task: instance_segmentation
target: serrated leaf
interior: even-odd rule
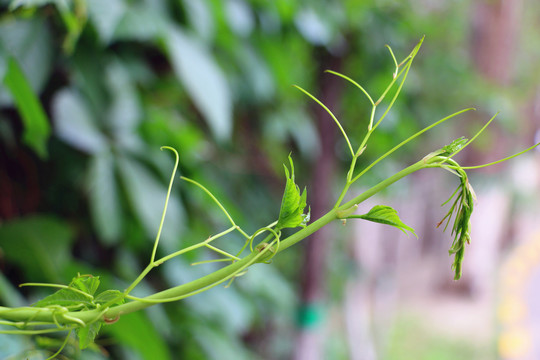
[[[83,305],[88,308],[89,307],[93,307],[92,300],[91,298],[84,295],[71,289],[61,289],[56,292],[40,300],[31,306],[38,307],[46,307],[55,305],[67,307],[74,306]]]
[[[100,282],[99,277],[95,277],[91,275],[80,275],[72,280],[69,286],[82,291],[90,295],[94,294],[99,286]]]
[[[92,296],[100,285],[99,277],[94,277],[90,275],[80,275],[77,277],[73,278],[68,288],[63,288],[39,301],[32,305],[36,307],[45,307],[53,305],[65,306],[65,307],[82,305],[87,308],[95,306],[93,300]],[[82,292],[89,295],[85,295],[80,292]]]
[[[286,179],[286,183],[284,193],[282,200],[278,222],[276,226],[277,229],[290,228],[299,227],[297,226],[305,227],[310,218],[310,212],[308,209],[308,213],[304,214],[304,210],[307,204],[306,202],[307,196],[306,188],[300,195],[300,190],[295,182],[294,165],[290,155],[289,158],[291,169],[290,173],[286,166],[284,164]]]
[[[417,237],[414,229],[408,226],[401,221],[396,210],[389,206],[380,205],[376,205],[367,213],[363,215],[353,216],[352,217],[360,218],[366,220],[378,223],[389,225],[398,228],[405,233],[408,231]]]
[[[101,327],[102,323],[98,321],[94,322],[89,325],[84,327],[77,330],[77,334],[79,339],[79,345],[80,349],[85,349],[94,342],[95,338],[98,334]]]
[[[104,304],[108,303],[110,305],[115,305],[122,304],[124,301],[124,293],[121,292],[117,290],[106,290],[95,297],[94,302],[97,304]]]

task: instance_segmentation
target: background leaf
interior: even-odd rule
[[[2,62],[7,68],[7,58],[14,57],[22,69],[34,93],[40,94],[49,78],[52,69],[53,49],[51,35],[49,28],[43,18],[35,17],[26,19],[7,17],[0,19],[0,70]],[[0,105],[9,105],[13,103],[13,100],[5,90],[0,87]]]
[[[4,274],[0,273],[0,302],[5,306],[15,307],[18,306],[22,306],[26,303],[23,297],[17,290],[6,278]]]
[[[88,7],[89,16],[96,29],[101,40],[104,44],[108,44],[112,39],[118,25],[121,20],[127,13],[127,7],[123,0],[93,0],[86,3]]]
[[[48,118],[39,100],[34,93],[22,70],[14,58],[9,58],[8,63],[7,71],[4,79],[4,83],[9,89],[22,118],[25,128],[23,138],[24,142],[32,148],[39,156],[43,158],[47,157],[47,152],[46,145],[50,132],[50,127]]]
[[[12,0],[9,5],[11,10],[17,9],[19,7],[24,7],[29,8],[42,6],[50,4],[57,4],[63,1],[61,0]]]
[[[112,245],[119,242],[121,234],[121,225],[122,215],[120,207],[120,200],[118,192],[118,187],[115,176],[115,163],[112,153],[104,152],[93,157],[91,161],[88,176],[89,204],[93,222],[95,227],[101,238],[106,245]]]
[[[62,279],[59,278],[63,268],[70,260],[70,249],[73,238],[73,232],[67,224],[57,218],[46,216],[36,216],[5,222],[0,227],[0,246],[7,261],[20,266],[23,272],[33,281],[48,281],[62,283]]]
[[[118,161],[120,173],[131,205],[137,217],[143,226],[148,239],[153,241],[157,233],[161,219],[163,207],[165,203],[167,189],[165,185],[143,166],[127,157],[120,157]],[[162,232],[162,244],[166,250],[172,250],[178,246],[177,240],[177,236],[181,233],[185,216],[180,202],[177,196],[172,193],[169,201],[165,223]]]
[[[229,89],[224,74],[204,45],[192,37],[186,34],[177,27],[172,27],[167,31],[166,40],[167,49],[175,74],[186,88],[192,99],[207,121],[211,131],[217,139],[224,140],[230,137],[232,129],[232,104]]]
[[[137,131],[142,116],[139,101],[134,84],[124,64],[119,61],[112,61],[105,71],[106,84],[111,95],[111,100],[106,115],[107,120],[106,125],[108,130],[114,138],[115,143],[125,149],[136,152],[144,148],[144,144],[141,140],[140,136]]]
[[[121,320],[113,324],[104,326],[103,329],[106,333],[114,335],[114,337],[135,350],[140,354],[142,359],[147,360],[153,360],[158,359],[163,360],[172,359],[171,355],[164,340],[156,330],[151,322],[150,322],[143,311],[121,316]]]
[[[148,41],[157,39],[161,34],[165,33],[167,20],[160,16],[160,14],[153,10],[149,6],[145,6],[138,4],[132,4],[119,22],[114,33],[113,40],[125,40]]]
[[[102,134],[95,123],[81,96],[71,89],[63,89],[56,94],[52,106],[53,117],[55,121],[55,132],[57,136],[72,146],[82,151],[89,153],[96,153],[104,150],[108,147],[106,138]]]

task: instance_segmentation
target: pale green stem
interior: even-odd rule
[[[374,166],[392,153],[411,141],[425,132],[456,116],[460,114],[475,109],[471,108],[467,108],[469,109],[464,109],[450,115],[428,126],[400,143],[388,151],[372,163],[356,176],[352,181],[353,183],[356,181]]]
[[[235,230],[237,228],[234,226],[232,227],[227,229],[221,232],[210,237],[204,241],[199,243],[183,249],[171,254],[164,257],[155,262],[157,267],[166,261],[167,261],[175,257],[203,246]]]
[[[19,285],[19,287],[31,286],[40,287],[50,287],[64,289],[72,291],[82,295],[92,300],[95,298],[91,295],[73,287],[72,287],[65,285],[60,284],[40,283],[24,283]]]
[[[200,261],[191,263],[190,265],[193,266],[205,264],[211,263],[222,262],[230,262],[234,260],[230,258],[221,258],[219,259],[215,259]]]
[[[391,149],[384,154],[368,166],[355,177],[351,180],[349,180],[349,173],[348,175],[348,179],[338,199],[334,208],[338,208],[343,200],[351,185],[367,172],[374,166],[388,156],[400,148],[425,132],[460,114],[475,109],[471,108],[467,108],[469,109],[464,109],[448,116],[426,127],[420,131],[414,134]],[[351,173],[351,170],[348,171]],[[444,158],[447,159],[447,157]]]
[[[478,132],[468,141],[459,149],[453,153],[448,157],[449,159],[453,157],[463,150],[475,140],[490,124],[496,117],[498,115],[498,111]]]
[[[151,257],[150,264],[152,264],[155,258],[163,226],[168,206],[168,203],[170,196],[174,179],[177,169],[179,161],[179,157],[178,153],[174,148],[167,146],[162,146],[160,150],[166,149],[174,152],[176,158],[175,163],[169,184],[165,201],[165,205],[163,211],[155,241]]]
[[[59,328],[42,329],[38,330],[0,330],[0,334],[25,335],[38,335],[50,333],[53,333],[61,331],[72,331],[75,327],[71,327]]]
[[[236,223],[234,221],[223,205],[221,203],[207,188],[198,182],[189,178],[181,176],[181,179],[197,186],[203,190],[218,206],[226,216],[233,226],[237,227]],[[245,235],[245,233],[238,228],[241,233]]]
[[[447,167],[451,168],[452,169],[461,169],[465,170],[472,169],[477,169],[486,167],[494,165],[506,161],[523,154],[539,146],[540,142],[524,150],[512,155],[496,161],[480,165],[474,166],[454,166],[448,165]]]
[[[25,327],[38,326],[51,325],[50,323],[46,322],[30,322],[24,321],[16,322],[6,321],[0,320],[0,326],[11,326],[19,328]]]
[[[396,77],[392,79],[392,80],[387,87],[383,93],[374,104],[376,106],[380,104],[383,101],[387,94],[400,77],[401,75],[406,69],[405,68],[401,70]]]
[[[368,94],[368,97],[372,103],[372,108],[368,127],[368,131],[358,149],[358,152],[353,157],[349,171],[347,174],[347,179],[343,189],[338,198],[334,207],[339,207],[350,187],[355,180],[351,180],[355,169],[357,159],[363,151],[371,135],[386,116],[392,107],[401,91],[413,60],[414,56],[409,55],[409,61],[404,69],[398,73],[399,66],[395,60],[392,50],[388,47],[396,64],[396,72],[395,72],[392,80],[376,103],[374,103]],[[404,76],[393,98],[383,114],[373,127],[373,123],[377,106],[385,97],[388,92],[393,86],[397,80],[404,72]],[[338,73],[331,72],[346,79],[365,92],[363,88],[353,80]]]
[[[349,77],[343,74],[330,70],[328,70],[324,71],[340,77],[350,82],[362,91],[366,96],[370,102],[372,106],[375,106],[375,104],[373,100],[367,91],[358,83]]]
[[[390,52],[396,68],[392,80],[378,100],[374,103],[372,98],[362,86],[352,79],[342,74],[332,71],[326,71],[341,77],[350,82],[357,87],[367,96],[371,103],[372,107],[368,127],[368,131],[358,149],[357,153],[353,155],[350,168],[347,174],[346,182],[334,206],[335,209],[340,205],[349,189],[352,184],[356,180],[351,180],[354,173],[357,159],[365,149],[367,142],[374,131],[386,116],[392,107],[400,93],[406,79],[413,60],[423,41],[423,37],[418,44],[402,63],[398,65],[392,50],[387,44],[386,46]],[[376,109],[378,104],[381,103],[387,94],[402,74],[404,75],[400,84],[390,103],[383,114],[374,126],[373,125]],[[406,62],[405,68],[398,72],[400,66]]]
[[[52,355],[45,360],[51,360],[55,358],[56,356],[60,354],[67,344],[68,341],[72,333],[72,329],[70,329],[69,332],[65,338],[64,342],[63,343],[59,349]]]
[[[279,238],[279,236],[276,232],[276,231],[269,227],[265,227],[257,230],[251,237],[249,243],[250,249],[252,252],[254,251],[253,246],[253,242],[254,240],[258,235],[267,231],[272,233],[267,236],[261,243],[266,242],[270,240],[272,236],[272,234],[274,235],[274,237]]]
[[[251,238],[250,237],[247,233],[238,226],[236,226],[236,230],[241,233],[241,235],[245,237],[247,239]]]
[[[397,62],[396,58],[391,48],[388,44],[384,45],[386,46],[390,53],[395,65],[395,70],[393,74],[394,79],[396,77],[398,72],[399,66]]]
[[[260,252],[255,251],[238,261],[191,282],[159,292],[145,298],[110,308],[103,316],[110,319],[125,314],[143,309],[157,302],[183,298],[206,290],[231,278],[244,271],[246,267],[254,263],[266,260],[270,255],[266,255],[268,248]],[[422,160],[410,166],[395,174],[336,209],[332,209],[325,215],[280,242],[280,246],[277,252],[281,252],[299,242],[334,220],[338,219],[337,212],[348,209],[353,206],[362,202],[402,178],[435,162],[443,160],[436,156],[427,160]],[[30,318],[36,321],[53,321],[53,311],[29,307],[11,308],[0,307],[0,317],[6,320],[17,321],[24,321]],[[67,316],[84,322],[93,320],[100,311],[96,310],[87,310],[89,311],[71,312],[67,313],[60,321],[67,322]]]
[[[330,110],[330,109],[314,96],[299,86],[295,85],[292,85],[301,91],[308,96],[323,108],[332,118],[342,133],[346,141],[351,154],[354,158],[354,152],[352,146],[348,137],[345,131],[339,121],[336,117]]]
[[[260,258],[270,249],[273,244],[273,242],[261,252],[254,252],[247,256],[242,260],[222,269],[229,269],[235,265],[242,263],[239,269],[236,269],[222,278],[218,279],[192,291],[187,290],[180,295],[169,297],[166,296],[175,288],[163,291],[145,298],[138,298],[131,296],[126,297],[135,301],[127,304],[132,304],[135,302],[146,304],[143,308],[156,304],[167,302],[173,302],[198,294],[218,285],[243,273],[244,270],[256,262],[260,262]],[[188,285],[192,283],[189,283],[175,287],[178,288],[185,287],[189,289]],[[199,279],[200,280],[207,277],[211,277],[215,272]],[[121,314],[117,314],[113,316],[118,316]],[[249,261],[245,261],[249,258]]]
[[[233,260],[240,260],[240,258],[229,253],[225,251],[211,245],[207,243],[205,243],[205,246],[210,249]]]
[[[387,107],[385,111],[374,126],[373,125],[372,131],[374,131],[379,125],[386,116],[390,110],[393,106],[403,87],[412,63],[413,58],[410,59],[412,60],[410,60],[402,71],[403,72],[404,71],[405,72],[403,76],[402,80],[397,89],[390,103]],[[377,104],[381,102],[383,98],[384,97],[382,97],[378,100]],[[395,78],[399,78],[400,74]]]
[[[210,237],[204,241],[182,249],[178,251],[168,255],[160,259],[149,264],[124,292],[125,295],[129,294],[152,269],[175,257],[188,252],[195,250],[204,246],[210,242],[235,230],[236,229],[236,225],[218,234],[214,235]]]
[[[252,244],[252,237],[257,236],[254,234],[250,236],[249,235],[246,241],[236,256],[240,256],[249,244]],[[270,224],[264,227],[263,229],[266,228],[271,228],[275,226],[278,222],[279,221],[275,221]],[[260,229],[256,232],[259,233],[261,229]],[[251,250],[252,252],[252,248],[250,248]]]

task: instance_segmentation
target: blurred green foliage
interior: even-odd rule
[[[459,108],[482,104],[470,84],[477,82],[464,46],[467,2],[460,1],[430,9],[419,9],[407,1],[180,0],[70,0],[1,0],[0,10],[0,109],[0,141],[3,202],[0,229],[0,303],[11,306],[24,305],[47,293],[44,289],[25,289],[23,299],[14,286],[25,281],[68,282],[77,272],[99,275],[105,288],[125,288],[147,263],[151,245],[158,227],[173,159],[158,150],[164,144],[180,150],[180,172],[209,186],[242,225],[253,230],[275,218],[278,213],[284,163],[291,148],[299,159],[299,170],[318,159],[319,143],[308,100],[290,85],[300,84],[307,89],[317,88],[325,66],[324,55],[341,59],[341,70],[378,96],[392,74],[393,64],[383,44],[389,43],[397,54],[406,54],[424,33],[428,37],[401,98],[367,151],[367,160],[426,125]],[[293,287],[298,269],[295,251],[270,265],[252,269],[229,289],[219,288],[182,301],[124,317],[120,322],[105,327],[97,347],[81,353],[76,346],[69,346],[65,353],[80,359],[104,359],[104,349],[116,358],[145,359],[208,359],[287,358],[292,348],[296,297]],[[176,185],[170,200],[160,250],[166,254],[207,237],[226,224],[226,220],[205,196],[185,185]],[[140,296],[188,281],[213,270],[213,266],[190,267],[188,263],[209,258],[206,252],[168,263],[152,274],[133,295]],[[358,90],[344,83],[339,115],[355,141],[363,135],[370,107]],[[36,339],[0,335],[0,357],[41,359],[51,347]],[[298,170],[300,185],[310,177]],[[339,144],[335,155],[343,157],[344,144]],[[408,151],[395,160],[408,161]],[[229,237],[231,243],[243,240]]]

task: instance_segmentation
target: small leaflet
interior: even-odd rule
[[[306,206],[307,192],[305,188],[301,194],[300,189],[295,183],[294,165],[290,155],[289,160],[291,167],[290,173],[286,166],[284,164],[285,173],[287,180],[282,200],[278,222],[275,227],[278,229],[299,227],[305,227],[310,219],[310,209],[307,213],[303,213]]]
[[[33,304],[34,307],[46,307],[54,305],[68,307],[75,307],[92,308],[94,305],[92,296],[99,286],[100,282],[99,277],[94,277],[90,275],[80,275],[72,279],[72,280],[67,289],[63,288]]]
[[[378,223],[389,225],[395,227],[399,229],[405,233],[408,231],[418,238],[413,228],[410,227],[403,223],[401,219],[400,219],[396,210],[389,206],[380,205],[376,205],[367,213],[363,215],[355,216],[362,219]]]
[[[101,304],[101,305],[105,304],[112,305],[118,305],[123,303],[124,301],[124,293],[117,290],[106,290],[95,297],[94,302],[97,304]]]
[[[79,345],[80,349],[85,349],[90,345],[94,343],[95,338],[99,332],[102,324],[99,320],[77,330],[77,335],[79,339]]]

